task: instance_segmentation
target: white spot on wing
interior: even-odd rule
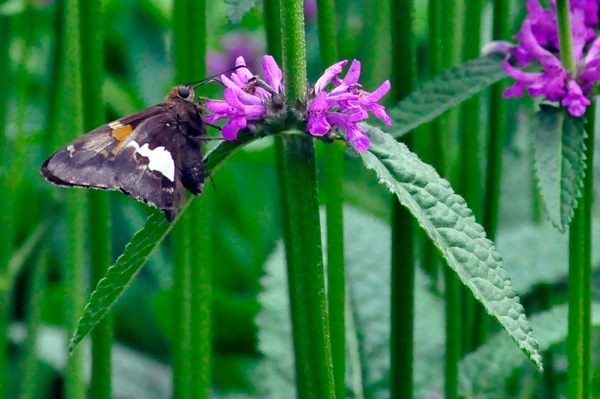
[[[117,121],[112,121],[114,122],[109,123],[109,127],[114,130],[117,130],[124,127],[121,122]]]
[[[136,142],[132,140],[126,147],[131,147],[135,148],[136,151],[138,151],[140,147],[139,146]]]
[[[158,171],[170,180],[174,182],[175,169],[175,165],[172,157],[169,151],[167,151],[162,145],[152,150],[149,149],[149,144],[147,143],[140,147],[136,144],[137,148],[137,153],[149,159],[149,163],[148,168],[153,171]]]

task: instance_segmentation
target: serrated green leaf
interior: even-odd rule
[[[412,213],[434,243],[441,251],[452,269],[456,271],[460,279],[473,293],[474,297],[482,303],[489,314],[495,317],[523,351],[540,370],[542,370],[542,360],[535,340],[509,276],[503,268],[503,261],[491,241],[487,239],[483,227],[476,222],[471,210],[467,206],[463,198],[455,193],[448,182],[440,177],[433,167],[424,163],[402,143],[397,142],[389,135],[374,127],[363,124],[371,142],[370,150],[359,153],[368,169],[374,170],[381,182],[387,185],[391,192],[397,195],[400,201]]]
[[[258,4],[258,0],[223,0],[228,5],[226,9],[226,15],[232,24],[236,24],[240,23],[243,17],[253,8]]]
[[[547,105],[540,105],[540,111],[535,115],[532,136],[534,151],[534,165],[537,182],[542,197],[550,220],[561,232],[565,232],[574,214],[574,210],[577,206],[577,198],[581,195],[580,191],[585,173],[585,147],[584,140],[587,136],[583,126],[584,122],[583,118],[570,115],[565,108],[559,108]]]
[[[104,316],[149,257],[168,233],[195,197],[190,195],[181,206],[177,218],[171,223],[167,222],[162,212],[157,210],[153,212],[142,229],[138,231],[127,245],[124,252],[108,270],[106,276],[99,281],[84,310],[84,314],[80,320],[69,346],[69,353],[87,335]],[[237,141],[224,141],[205,157],[205,163],[207,170],[207,174],[216,172],[227,158],[244,145],[259,137],[248,135],[240,135]]]
[[[493,398],[494,392],[499,391],[513,370],[523,364],[523,359],[519,352],[504,334],[496,334],[474,352],[467,355],[460,363],[459,370],[459,392],[462,396],[472,399],[476,398],[485,399]],[[556,344],[566,340],[568,332],[568,305],[559,305],[548,311],[531,316],[531,325],[535,329],[539,342],[540,350],[544,351]],[[592,326],[600,326],[600,304],[592,303]]]
[[[407,133],[422,124],[429,122],[446,111],[454,107],[507,76],[502,66],[503,58],[496,53],[469,61],[462,65],[446,70],[423,85],[400,102],[388,112],[393,121],[392,128],[387,128],[392,136],[399,137]]]

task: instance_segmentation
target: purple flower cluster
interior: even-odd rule
[[[341,61],[328,68],[314,85],[314,98],[309,90],[307,131],[314,136],[325,136],[335,127],[346,129],[347,134],[346,139],[354,143],[357,149],[362,151],[369,148],[369,140],[359,122],[368,118],[368,110],[389,125],[391,121],[383,106],[377,103],[390,89],[390,82],[386,81],[372,93],[364,92],[358,81],[360,74],[360,62],[355,60],[343,80],[338,77],[347,61]],[[282,72],[272,56],[267,55],[263,57],[264,82],[252,74],[248,68],[238,68],[229,78],[221,74],[221,81],[226,87],[224,94],[224,101],[206,101],[206,107],[214,113],[206,116],[206,122],[213,123],[223,119],[229,119],[222,129],[223,137],[228,140],[235,140],[240,129],[253,126],[247,121],[262,121],[269,118],[270,110],[276,102],[274,97],[281,97],[283,89],[282,80]],[[244,57],[237,57],[236,66],[246,66]],[[335,87],[328,91],[324,90],[332,83]]]
[[[263,59],[263,67],[265,79],[268,86],[264,88],[258,86],[255,76],[246,68],[239,68],[228,79],[225,75],[221,75],[221,81],[226,87],[224,94],[225,101],[206,101],[206,107],[215,114],[206,115],[205,119],[208,123],[213,123],[222,119],[229,119],[222,129],[222,136],[228,140],[235,140],[239,131],[249,126],[247,121],[258,120],[262,119],[266,113],[265,105],[274,93],[282,91],[282,72],[272,56],[266,55]],[[246,66],[245,61],[243,57],[237,57],[236,66]]]
[[[598,23],[599,0],[571,0],[570,9],[573,43],[573,54],[576,64],[576,71],[571,72],[564,67],[561,61],[555,0],[549,0],[552,9],[544,9],[537,0],[527,0],[528,14],[515,38],[519,40],[518,47],[504,42],[494,42],[487,49],[503,50],[514,55],[520,68],[528,66],[532,60],[537,60],[542,66],[542,72],[526,72],[511,65],[508,60],[504,62],[504,68],[508,75],[516,79],[516,83],[505,91],[503,97],[521,97],[525,88],[532,97],[544,96],[551,101],[558,102],[574,116],[582,116],[590,102],[588,98],[595,82],[600,81],[600,38],[595,34]]]
[[[364,130],[357,122],[367,119],[368,115],[367,111],[371,111],[377,118],[383,118],[386,124],[391,125],[391,120],[385,111],[383,106],[377,103],[390,89],[390,83],[387,79],[381,86],[372,93],[364,92],[358,82],[360,74],[360,61],[354,60],[343,80],[339,79],[338,76],[348,61],[344,60],[337,63],[326,69],[325,73],[319,78],[314,87],[315,97],[309,105],[308,131],[315,136],[322,136],[330,132],[333,126],[346,129],[348,141],[353,141],[357,149],[361,151],[369,149],[369,138],[364,134]],[[328,92],[324,90],[331,82],[336,86]]]

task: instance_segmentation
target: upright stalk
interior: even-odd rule
[[[485,200],[483,212],[483,225],[487,235],[490,240],[495,241],[498,224],[500,190],[500,180],[502,168],[502,153],[504,141],[504,134],[507,128],[506,119],[506,101],[500,97],[505,89],[506,83],[500,82],[495,84],[491,87],[489,113],[487,161],[485,191]],[[494,0],[493,40],[506,40],[510,38],[509,25],[509,2],[502,0]]]
[[[284,137],[287,178],[288,182],[286,195],[282,200],[287,201],[289,206],[288,225],[287,229],[291,234],[288,238],[291,242],[286,247],[286,252],[296,370],[298,398],[335,398],[333,369],[329,339],[329,327],[325,293],[316,180],[314,145],[313,138],[295,134]],[[304,99],[306,92],[306,57],[302,0],[285,0],[280,2],[282,32],[283,68],[288,104],[293,105],[299,99]]]
[[[212,310],[212,251],[210,243],[210,218],[208,193],[204,193],[202,197],[195,200],[190,209],[191,229],[190,245],[191,249],[191,304],[192,320],[191,343],[191,357],[192,399],[208,399],[210,395],[212,368]]]
[[[86,60],[82,65],[82,73],[84,130],[89,131],[105,123],[105,111],[102,99],[102,88],[104,79],[103,34],[103,0],[86,0],[81,2],[81,24],[82,58]],[[104,276],[112,261],[111,226],[108,197],[108,193],[98,190],[89,190],[88,195],[88,205],[90,248],[91,253],[90,260],[92,272],[92,286],[96,285]],[[111,399],[111,358],[112,336],[112,319],[109,312],[91,332],[92,348],[92,357],[91,390],[94,394],[94,399]]]
[[[210,238],[210,229],[209,194],[211,188],[207,187],[204,193],[190,205],[189,214],[189,241],[191,284],[191,331],[190,335],[191,343],[191,376],[191,399],[208,399],[210,395],[211,379],[212,335],[211,330],[212,310],[212,248]],[[200,79],[206,75],[206,39],[207,34],[206,5],[206,0],[179,1],[177,17],[175,21],[177,40],[175,56],[178,82],[188,82]]]
[[[209,228],[207,201],[203,199],[192,204],[190,211],[182,216],[174,230],[174,295],[176,315],[173,343],[174,398],[207,398],[210,391],[211,377],[211,331],[210,327],[211,301],[210,241],[208,236]],[[176,0],[174,4],[174,57],[177,83],[196,81],[205,76],[206,50],[206,1]]]
[[[481,133],[482,129],[481,112],[481,102],[482,98],[479,93],[472,98],[466,101],[463,106],[463,121],[460,134],[461,142],[462,161],[460,173],[462,185],[459,189],[472,210],[477,220],[481,220],[483,216],[482,195],[481,188],[483,184],[483,179],[481,173]],[[481,31],[481,22],[483,7],[483,0],[468,0],[466,9],[465,32],[471,33],[465,35],[463,50],[463,55],[466,60],[474,59],[479,56],[481,47],[480,34],[473,34]],[[467,297],[464,302],[472,303],[472,325],[463,332],[463,352],[470,352],[479,346],[485,339],[487,328],[487,314],[482,304],[474,300],[470,291],[463,287],[463,294]]]
[[[345,323],[344,310],[345,300],[343,214],[343,191],[342,184],[344,147],[335,143],[325,148],[325,156],[324,187],[326,202],[327,246],[328,306],[330,319],[331,347],[335,380],[336,397],[344,399],[346,390],[345,383]],[[321,63],[323,69],[339,61],[337,44],[336,23],[334,0],[317,0],[318,12],[318,27]]]
[[[11,160],[11,152],[8,145],[9,141],[6,135],[6,131],[8,115],[8,109],[12,92],[12,73],[10,65],[9,52],[11,33],[9,17],[0,15],[0,76],[4,76],[3,83],[3,88],[0,92],[0,148],[4,149],[0,154],[0,161],[2,165],[8,165]],[[0,214],[0,257],[0,276],[8,276],[8,266],[13,248],[14,239],[13,216],[13,190],[0,190],[0,206],[3,210]],[[0,397],[5,397],[7,378],[7,342],[8,326],[10,321],[9,312],[9,292],[0,292]],[[2,187],[9,187],[11,176],[5,169],[0,176]]]
[[[585,116],[587,120],[586,129],[588,136],[586,140],[586,173],[582,195],[578,200],[578,204],[569,231],[569,331],[567,344],[568,352],[568,399],[586,399],[590,398],[591,318],[590,312],[591,300],[591,219],[593,188],[593,168],[594,126],[595,102],[593,106],[589,106]]]
[[[171,344],[173,375],[173,399],[187,399],[191,397],[191,309],[191,281],[190,258],[190,214],[186,212],[180,216],[177,224],[173,229],[172,235],[173,257],[173,318],[173,332]]]
[[[500,82],[493,85],[490,90],[489,121],[487,129],[487,150],[486,175],[484,196],[483,217],[482,223],[487,235],[490,240],[495,241],[498,222],[500,190],[500,182],[502,167],[502,155],[504,140],[504,135],[507,127],[506,120],[506,101],[501,97],[506,87],[505,83]],[[494,0],[493,40],[506,40],[510,37],[509,26],[509,2],[502,0]],[[485,338],[487,328],[481,306],[476,308],[474,346],[479,345]]]
[[[445,292],[446,306],[446,342],[445,365],[445,398],[450,399],[458,399],[458,365],[461,357],[462,347],[463,308],[461,297],[461,284],[456,274],[448,265],[444,265]],[[464,12],[464,4],[462,0],[453,2],[444,2],[440,5],[443,12],[440,16],[442,25],[442,62],[443,68],[449,68],[459,63],[461,59],[461,47]],[[454,109],[448,113],[441,127],[442,131],[441,136],[442,140],[448,140],[454,134],[459,122],[459,109]],[[451,174],[447,168],[448,162],[448,146],[444,143],[446,177]]]
[[[587,120],[586,129],[588,136],[586,142],[586,175],[582,192],[569,229],[569,330],[567,343],[568,357],[568,376],[567,386],[569,399],[588,399],[590,394],[590,339],[591,323],[590,312],[591,290],[591,206],[593,166],[593,154],[595,115],[595,105],[588,108],[585,116]],[[573,46],[570,16],[570,5],[568,0],[558,0],[556,4],[561,60],[564,66],[572,73],[577,72],[573,53]]]
[[[83,130],[83,119],[81,79],[81,41],[80,2],[76,0],[64,0],[63,17],[63,46],[62,65],[57,94],[58,111],[57,126],[56,131],[61,132],[60,141],[68,141],[80,135]],[[66,329],[71,332],[75,330],[84,307],[87,282],[84,275],[85,254],[84,239],[85,235],[86,193],[82,190],[70,190],[65,193],[66,199],[65,205],[67,226],[65,252],[63,263],[65,322]],[[77,346],[68,358],[65,375],[65,399],[83,399],[86,395],[86,387],[83,375],[83,355],[81,346]]]
[[[429,0],[428,21],[429,21],[428,32],[428,72],[430,76],[435,76],[442,72],[443,68],[442,47],[442,16],[443,12],[441,0]],[[429,125],[429,140],[425,144],[429,151],[430,162],[441,176],[445,177],[445,162],[443,128],[444,117],[442,116],[433,120]],[[432,277],[432,281],[437,282],[440,259],[439,251],[431,241],[427,235],[423,235],[423,241],[422,257],[421,260],[423,269]],[[419,138],[415,137],[415,144],[416,150],[420,150],[421,143]]]
[[[390,380],[391,398],[398,399],[408,399],[413,397],[413,361],[414,351],[413,347],[414,329],[414,240],[415,234],[414,219],[408,210],[399,203],[395,195],[392,199],[392,238],[391,291],[391,327],[390,336],[391,365]],[[390,4],[392,51],[392,88],[391,98],[395,103],[407,95],[414,89],[416,81],[416,57],[415,44],[413,38],[413,2],[404,0],[390,0]],[[410,146],[412,142],[411,138],[406,138],[405,143]]]
[[[45,242],[42,249],[39,252],[38,258],[32,269],[29,281],[28,294],[28,305],[26,311],[26,316],[27,335],[24,352],[20,369],[23,376],[20,386],[19,395],[19,399],[34,399],[35,397],[38,360],[36,345],[40,326],[42,323],[41,319],[43,300],[46,293],[47,271],[49,256],[49,250],[48,246]]]

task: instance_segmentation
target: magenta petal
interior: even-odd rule
[[[277,64],[274,58],[268,54],[263,57],[263,70],[265,78],[267,82],[274,90],[279,91],[281,87],[282,75],[282,71]]]
[[[575,116],[580,116],[584,114],[587,106],[591,104],[590,100],[583,96],[582,91],[578,84],[574,81],[570,81],[568,85],[568,93],[563,99],[561,103],[563,106],[567,107],[570,113]]]
[[[360,76],[361,66],[361,62],[355,59],[352,63],[348,71],[348,72],[343,80],[343,85],[350,85],[358,82]]]
[[[259,97],[246,92],[240,88],[236,86],[237,87],[233,87],[226,89],[234,93],[239,102],[244,105],[261,105],[262,101]]]
[[[586,55],[585,60],[586,64],[590,63],[591,62],[596,59],[596,58],[600,52],[600,36],[594,40],[591,45]]]
[[[523,91],[525,87],[523,83],[519,81],[517,81],[514,85],[507,88],[502,95],[503,98],[507,98],[512,97],[521,98],[523,95]]]
[[[370,142],[368,137],[362,133],[361,132],[357,132],[354,137],[353,141],[356,147],[359,151],[363,151],[368,150],[370,146]]]
[[[225,89],[224,93],[224,97],[227,104],[236,109],[236,111],[243,111],[244,106],[240,101],[237,95],[238,91],[242,90],[236,87],[232,87],[230,88]]]
[[[543,48],[537,40],[532,31],[530,20],[526,19],[523,23],[521,31],[523,35],[520,42],[520,47],[529,52],[534,57],[538,59],[546,69],[552,66],[558,67],[562,67],[560,60],[547,50]]]
[[[578,117],[584,115],[587,107],[578,102],[573,102],[572,104],[568,106],[568,110],[573,116],[577,116]]]
[[[213,123],[225,118],[227,118],[227,116],[223,115],[207,114],[209,115],[205,115],[205,118],[206,122],[211,123]]]
[[[256,120],[261,118],[265,115],[266,111],[265,107],[261,105],[247,105],[244,109],[246,119],[251,120]]]
[[[239,130],[245,128],[247,123],[245,118],[241,116],[232,118],[223,126],[222,131],[222,136],[227,140],[234,140],[237,138],[237,134]]]
[[[227,103],[218,101],[207,101],[206,103],[206,107],[211,111],[217,114],[226,114],[230,112],[231,112],[231,108]]]
[[[373,104],[372,107],[372,111],[374,115],[378,118],[383,118],[385,123],[388,125],[391,125],[391,119],[387,113],[385,111],[385,107],[378,104]]]
[[[324,112],[329,108],[328,103],[326,99],[326,94],[325,92],[321,92],[311,103],[309,107],[309,112]]]
[[[316,136],[321,136],[327,133],[331,130],[331,125],[328,123],[324,114],[315,114],[311,113],[309,117],[307,128],[310,133]]]
[[[517,46],[510,42],[501,40],[496,40],[498,41],[493,41],[485,45],[481,50],[481,55],[486,55],[496,53],[507,55],[513,54]]]
[[[225,75],[221,75],[221,82],[227,87],[238,87],[238,84],[233,81],[226,76]],[[234,76],[235,75],[232,75],[232,79]]]
[[[234,82],[235,86],[239,88],[243,88],[247,83],[248,81],[243,79],[239,74],[235,73],[234,72],[231,76],[231,80]],[[234,87],[232,86],[227,86],[230,87]]]
[[[234,74],[239,76],[241,80],[245,85],[249,80],[250,79],[254,77],[254,76],[247,67],[245,68],[240,68],[236,70]],[[246,62],[242,56],[241,56],[236,59],[236,67],[242,66],[246,66]]]
[[[327,85],[333,81],[335,77],[341,73],[343,68],[347,64],[347,60],[344,60],[334,64],[325,70],[324,74],[318,79],[315,85],[315,93],[320,93]]]
[[[382,97],[389,92],[391,86],[389,80],[386,80],[381,86],[368,96],[368,100],[372,102],[377,102]]]
[[[236,67],[239,66],[246,66],[246,64],[245,60],[243,56],[240,56],[236,58],[236,64],[235,62]]]

